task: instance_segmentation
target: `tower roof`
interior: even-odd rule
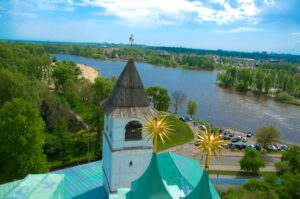
[[[102,105],[105,111],[108,111],[114,108],[118,108],[141,107],[149,107],[150,105],[147,96],[145,92],[144,87],[138,72],[135,66],[134,60],[132,58],[128,60],[127,64],[121,74],[113,90],[108,98],[103,101],[101,105]]]

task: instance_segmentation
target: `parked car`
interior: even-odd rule
[[[242,138],[241,136],[237,136],[237,137],[240,141]]]
[[[224,133],[224,135],[228,135],[229,133],[229,131],[225,130]]]
[[[247,137],[251,137],[255,134],[251,131],[250,131],[247,133]]]
[[[225,136],[224,135],[223,140],[231,140],[231,138],[227,136]]]
[[[200,124],[196,121],[194,121],[194,125],[197,126]]]
[[[227,144],[230,149],[235,149],[235,145],[231,143]]]
[[[288,146],[286,145],[283,145],[279,146],[280,149],[286,151],[284,150],[288,150]]]
[[[261,151],[262,148],[261,147],[259,144],[255,144],[257,145],[253,145],[255,146],[256,150]]]
[[[204,131],[206,130],[206,127],[204,125],[200,125],[200,129]]]
[[[256,149],[255,146],[256,145],[248,145],[248,148],[255,149]]]
[[[232,137],[234,138],[231,138],[231,142],[234,142],[232,143],[237,142],[240,140],[236,137]]]
[[[182,121],[185,122],[185,118],[181,117],[178,119]]]
[[[185,121],[192,121],[193,119],[191,117],[187,116],[186,118],[185,116]]]
[[[268,150],[273,151],[278,151],[278,148],[274,145],[270,145],[269,147],[268,145]]]
[[[229,134],[227,134],[231,137],[234,137],[234,132],[229,132]]]
[[[242,140],[242,142],[247,142],[249,140],[245,137],[243,137]]]
[[[233,145],[236,147],[234,148],[241,150],[242,149],[241,145],[237,144]]]

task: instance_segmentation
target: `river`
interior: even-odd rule
[[[253,130],[268,125],[274,125],[279,129],[282,135],[282,140],[292,143],[300,144],[300,106],[298,106],[277,102],[268,97],[262,96],[256,96],[252,93],[244,94],[224,89],[216,85],[216,81],[217,71],[203,71],[189,70],[178,68],[162,67],[144,63],[135,63],[140,74],[145,87],[153,86],[157,85],[166,88],[170,94],[176,90],[180,90],[190,98],[194,99],[198,103],[199,109],[196,117],[213,124],[228,127],[236,128],[244,130]],[[101,70],[101,76],[108,77],[114,76],[118,77],[126,64],[125,62],[104,61],[77,56],[57,54],[58,60],[71,60],[77,63],[86,64]],[[179,114],[185,116],[185,111],[186,103],[179,109]],[[172,111],[173,107],[169,109]]]

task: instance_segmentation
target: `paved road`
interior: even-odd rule
[[[218,160],[213,156],[211,157],[211,161],[210,170],[220,170],[235,171],[239,171],[240,167],[239,160],[243,157],[244,153],[242,152],[233,152],[225,150],[223,152],[223,156]],[[202,165],[204,164],[205,158],[204,154],[197,154],[192,151],[196,148],[195,147],[194,142],[190,142],[185,144],[168,149],[167,151],[193,158],[199,160],[200,164]],[[274,163],[280,160],[281,154],[264,154],[263,157],[265,159],[266,167],[261,170],[262,171],[276,171],[275,166],[274,168]],[[195,125],[190,124],[190,126],[196,137],[196,131],[197,131],[196,127],[193,126]]]

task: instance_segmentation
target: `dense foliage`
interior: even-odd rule
[[[159,65],[174,67],[181,67],[195,69],[199,69],[212,70],[216,68],[216,64],[214,60],[210,58],[200,55],[191,55],[187,54],[177,55],[161,52],[161,51],[144,48],[139,48],[130,49],[125,46],[118,46],[121,48],[106,48],[102,45],[92,44],[54,44],[40,43],[37,44],[40,48],[45,50],[46,52],[55,54],[59,53],[75,55],[94,58],[99,59],[119,59],[123,60],[129,58],[127,57],[133,56],[139,61]]]
[[[269,145],[274,144],[280,140],[280,137],[281,135],[277,128],[273,126],[267,126],[260,128],[256,130],[255,135],[257,143],[259,144],[266,149]]]
[[[150,101],[154,107],[155,108],[160,111],[168,111],[170,104],[171,99],[169,95],[167,90],[161,87],[157,86],[152,86],[154,87],[148,87],[146,90],[146,92]]]
[[[64,166],[99,158],[101,157],[101,132],[103,128],[103,111],[99,105],[99,102],[108,96],[115,83],[115,79],[97,78],[94,84],[80,77],[81,72],[77,67],[75,63],[66,61],[59,62],[54,58],[52,62],[49,55],[43,45],[38,44],[16,43],[0,43],[0,145],[0,165],[1,169],[0,182],[10,181],[16,179],[24,177],[27,173],[37,173],[47,171],[48,168],[52,168]]]
[[[45,135],[44,134],[44,122],[40,116],[37,108],[24,101],[23,99],[14,98],[13,100],[5,103],[0,110],[0,171],[0,183],[10,180],[21,178],[30,173],[38,173],[47,171],[48,167],[46,157],[43,152],[43,147]]]
[[[246,148],[245,153],[241,160],[239,161],[240,163],[241,170],[246,170],[244,171],[250,172],[255,174],[259,173],[259,169],[265,167],[265,163],[264,160],[261,155],[260,152],[257,151],[252,149],[247,149]]]
[[[243,186],[240,190],[234,191],[230,189],[226,192],[221,194],[222,199],[246,199],[253,198],[273,199],[277,199],[281,198],[288,199],[300,198],[300,192],[299,188],[300,184],[300,172],[299,174],[300,166],[299,161],[300,151],[300,147],[294,146],[288,150],[288,151],[284,152],[280,162],[279,161],[280,165],[285,164],[287,169],[282,171],[281,168],[277,168],[279,172],[276,174],[272,174],[264,175],[264,180],[258,179],[254,179],[250,180],[245,184]]]
[[[191,99],[192,100],[189,100],[187,105],[186,112],[189,116],[190,114],[190,116],[192,119],[194,115],[197,114],[198,106],[197,102]]]
[[[300,104],[298,99],[300,96],[300,73],[295,73],[289,72],[285,70],[273,70],[258,68],[260,69],[246,68],[228,67],[223,71],[218,74],[218,81],[220,85],[229,88],[234,88],[239,91],[244,92],[250,90],[255,91],[259,93],[268,93],[271,91],[276,92],[276,99],[281,101],[285,101],[297,104]]]

